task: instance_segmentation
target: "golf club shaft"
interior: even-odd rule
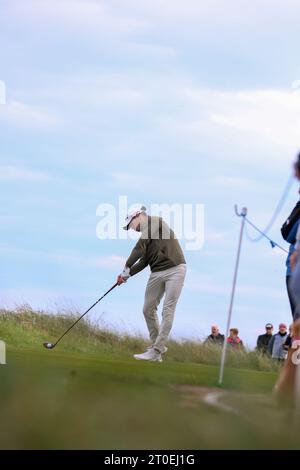
[[[117,283],[116,283],[100,298],[85,312],[70,326],[58,340],[54,343],[53,347],[55,347],[61,340],[77,323],[93,308],[109,293],[119,284]]]

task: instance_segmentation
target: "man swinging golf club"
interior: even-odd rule
[[[127,281],[129,277],[133,276],[149,265],[151,270],[151,274],[146,288],[143,311],[149,332],[151,344],[144,353],[134,355],[134,359],[141,360],[162,362],[161,355],[167,351],[166,343],[172,327],[176,307],[184,282],[186,271],[186,262],[180,245],[173,231],[160,217],[148,216],[145,211],[146,209],[143,205],[140,210],[130,213],[126,218],[125,230],[132,229],[142,234],[126,262],[123,272],[118,276],[117,281],[119,285]],[[162,321],[159,325],[157,310],[159,303],[165,294],[162,313]]]

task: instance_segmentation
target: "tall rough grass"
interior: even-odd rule
[[[78,317],[79,312],[66,312],[56,315],[41,311],[35,311],[28,305],[22,305],[13,310],[5,309],[0,309],[0,339],[4,340],[8,345],[17,348],[41,348],[42,342],[51,341],[61,335]],[[143,351],[149,344],[144,337],[118,333],[111,331],[104,326],[92,324],[88,319],[83,318],[59,346],[63,351],[74,351],[93,354],[130,355],[134,353]],[[201,342],[185,340],[178,341],[170,340],[168,346],[168,352],[165,358],[170,361],[199,363],[210,365],[220,365],[221,348],[212,344],[205,344]],[[242,350],[232,350],[228,347],[227,365],[231,367],[257,370],[262,371],[278,371],[278,365],[270,358],[254,351]]]

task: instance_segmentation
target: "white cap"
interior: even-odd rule
[[[142,207],[138,210],[133,211],[127,214],[125,221],[126,225],[122,228],[125,230],[129,230],[129,226],[132,220],[143,212],[146,211],[146,207],[144,206],[140,206]]]

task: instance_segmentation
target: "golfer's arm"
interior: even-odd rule
[[[146,250],[146,241],[148,241],[144,239],[140,239],[135,246],[126,262],[126,267],[130,268],[139,260],[145,256]]]
[[[130,276],[132,276],[143,270],[147,265],[148,267],[148,263],[144,257],[141,257],[139,261],[134,264],[130,269]]]

